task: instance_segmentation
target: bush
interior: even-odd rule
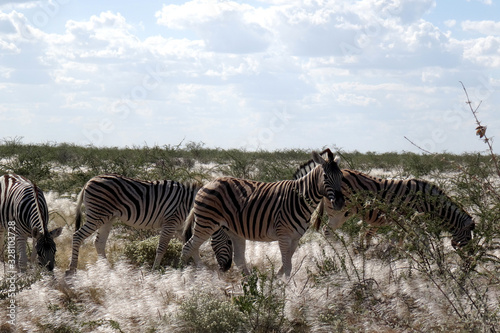
[[[285,284],[274,274],[274,267],[271,267],[270,273],[267,274],[256,269],[254,269],[250,275],[246,277],[242,284],[244,295],[235,297],[234,301],[238,308],[243,313],[248,326],[252,328],[251,332],[286,332],[288,324],[284,311],[285,309]]]
[[[180,322],[181,331],[186,332],[201,333],[238,332],[244,323],[244,319],[243,315],[234,304],[227,300],[221,299],[218,294],[206,293],[194,293],[182,302],[177,317]]]
[[[156,250],[159,242],[159,235],[143,240],[132,241],[126,245],[124,252],[125,256],[134,264],[140,266],[144,265],[153,267],[152,266],[154,262],[156,254]],[[172,239],[169,243],[167,250],[159,266],[159,267],[166,266],[178,267],[180,264],[180,256],[182,249],[182,243],[176,239]]]

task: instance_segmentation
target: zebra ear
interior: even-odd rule
[[[329,148],[327,148],[321,152],[320,155],[326,160],[330,162],[334,160],[334,158],[333,154]]]
[[[334,159],[334,162],[338,164],[340,163],[341,159],[342,158],[338,155],[336,155]]]
[[[62,229],[64,228],[60,227],[55,229],[51,231],[50,230],[50,234],[51,238],[55,238],[60,236],[62,233]]]
[[[328,160],[328,162],[334,161],[334,156],[330,149],[328,147],[325,151],[327,152]]]
[[[312,154],[313,158],[313,161],[318,164],[322,165],[326,163],[325,159],[323,157],[322,158],[320,154],[315,151],[314,150]]]

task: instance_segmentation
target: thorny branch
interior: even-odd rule
[[[477,125],[476,129],[476,133],[480,138],[484,138],[484,142],[488,145],[489,152],[493,162],[498,176],[500,177],[500,168],[495,154],[493,150],[493,146],[492,145],[491,140],[486,134],[486,126],[481,125],[481,123],[477,116],[477,113],[482,101],[480,101],[478,105],[475,109],[472,107],[472,103],[469,98],[468,93],[463,83],[459,80],[464,90],[465,94],[467,98],[466,104],[468,104],[471,111],[475,119]]]
[[[467,98],[466,104],[468,104],[477,124],[476,130],[476,134],[488,145],[489,154],[493,163],[494,163],[496,173],[500,178],[500,166],[498,162],[497,158],[493,150],[492,140],[486,135],[486,126],[481,125],[481,123],[477,115],[479,107],[482,102],[479,102],[478,106],[474,109],[468,95],[468,93],[463,83],[459,81],[463,88]],[[493,195],[500,200],[500,195],[490,181],[485,181],[485,179],[479,179],[476,175],[471,175],[472,179],[481,183],[484,183],[489,192]],[[427,150],[418,145],[408,138],[409,137],[403,136],[408,141],[414,146],[425,153],[435,156],[437,156],[437,153],[434,153]],[[463,172],[465,171],[461,165],[457,164],[455,165],[459,170]]]

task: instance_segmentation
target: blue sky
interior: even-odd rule
[[[465,96],[459,81],[464,83],[475,106],[481,101],[479,117],[488,128],[487,134],[495,139],[500,133],[500,30],[499,3],[491,0],[448,1],[414,0],[309,1],[281,0],[259,1],[200,0],[163,2],[51,0],[47,1],[0,1],[0,139],[22,138],[25,143],[67,142],[82,145],[109,146],[176,145],[182,142],[204,143],[208,147],[274,150],[278,149],[338,147],[346,151],[419,151],[404,139],[405,136],[432,152],[446,151],[458,153],[485,150],[485,145],[475,135],[475,122],[465,103]]]

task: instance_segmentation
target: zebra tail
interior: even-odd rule
[[[83,195],[84,189],[78,194],[77,204],[75,216],[75,231],[79,230],[81,226],[81,222],[82,212],[81,208],[83,201]]]
[[[313,228],[317,231],[319,231],[321,225],[322,219],[322,217],[324,213],[324,199],[322,199],[319,204],[315,212],[315,217],[313,218],[313,222],[312,224]]]
[[[186,219],[184,226],[183,233],[184,242],[186,243],[191,238],[193,233],[192,232],[194,221],[194,209],[191,209],[191,210],[187,218]]]

